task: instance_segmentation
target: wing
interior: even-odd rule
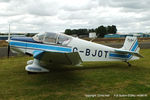
[[[39,59],[46,62],[51,63],[57,64],[72,65],[77,65],[82,63],[82,61],[80,57],[78,52],[66,53],[55,52],[45,51],[41,51],[37,50],[39,51],[34,51],[33,55],[35,55],[33,57],[37,59]]]
[[[115,49],[115,52],[125,54],[131,54],[138,57],[144,57],[138,53],[138,52],[126,50],[120,49]]]

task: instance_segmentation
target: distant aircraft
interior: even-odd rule
[[[135,60],[140,58],[138,57],[144,57],[139,54],[140,47],[139,49],[138,44],[137,37],[126,37],[125,42],[122,48],[114,48],[100,44],[95,43],[90,41],[83,40],[79,38],[72,37],[64,34],[47,32],[45,33],[40,33],[36,35],[33,37],[12,37],[12,38],[8,40],[9,44],[9,50],[11,46],[11,50],[31,55],[33,55],[34,60],[31,60],[27,61],[27,65],[24,69],[30,73],[39,72],[49,72],[49,69],[45,68],[42,64],[43,62],[48,63],[58,64],[69,65],[74,65],[78,66],[84,62],[89,62],[108,61],[121,61],[125,62],[130,66],[132,65],[127,61],[131,60]]]

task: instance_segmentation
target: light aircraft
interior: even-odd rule
[[[31,60],[27,61],[27,65],[25,68],[25,70],[31,73],[38,72],[49,72],[49,69],[42,66],[42,62],[57,64],[70,65],[74,65],[78,66],[84,62],[89,62],[108,61],[121,61],[125,62],[130,66],[132,65],[127,61],[131,60],[135,60],[140,58],[138,57],[144,57],[139,54],[140,47],[139,49],[137,37],[131,37],[127,36],[125,40],[124,44],[122,48],[115,48],[96,43],[67,35],[60,33],[44,32],[46,33],[39,33],[32,37],[12,37],[12,38],[8,40],[9,44],[9,50],[11,46],[11,51],[15,51],[31,55],[33,55],[34,60]]]

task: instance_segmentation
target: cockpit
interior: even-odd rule
[[[58,33],[46,32],[44,33],[40,33],[34,36],[33,39],[38,42],[40,42],[48,44],[57,44],[66,46],[71,40],[73,38],[64,34]]]

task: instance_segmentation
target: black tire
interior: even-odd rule
[[[128,64],[129,67],[131,67],[131,64]]]

